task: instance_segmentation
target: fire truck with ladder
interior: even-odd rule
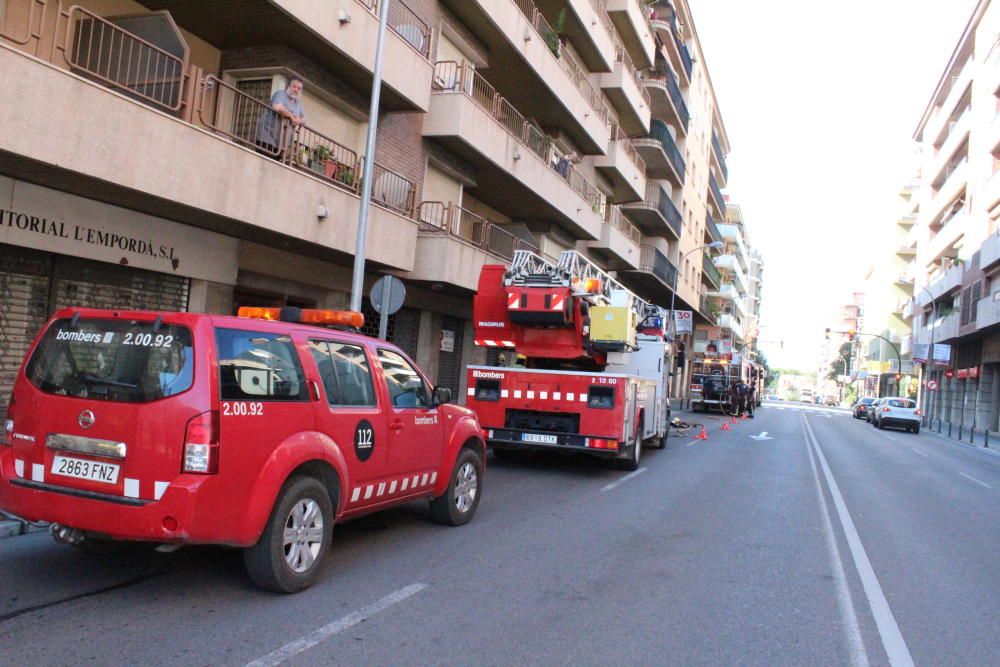
[[[565,251],[555,265],[530,251],[517,251],[510,266],[488,264],[482,268],[474,303],[475,344],[508,351],[511,356],[524,357],[524,366],[469,366],[467,406],[476,411],[489,445],[501,457],[516,451],[544,449],[586,453],[614,460],[618,468],[637,470],[643,446],[665,447],[669,425],[669,345],[665,331],[665,310],[642,300],[576,251]]]

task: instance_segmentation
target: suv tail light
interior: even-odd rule
[[[917,409],[914,414],[918,416],[922,416],[923,412],[919,409]]]
[[[882,408],[882,412],[885,413],[890,411],[890,407],[887,406]]]
[[[183,472],[203,474],[216,474],[218,470],[219,428],[219,412],[214,410],[199,414],[188,421],[185,434]]]
[[[12,446],[13,442],[12,436],[14,429],[14,422],[15,400],[13,396],[12,396],[9,403],[7,413],[7,419],[6,419],[3,433],[0,437],[0,445]]]

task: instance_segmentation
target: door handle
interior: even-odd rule
[[[394,431],[401,431],[404,426],[401,420],[396,420],[390,424],[389,428]]]

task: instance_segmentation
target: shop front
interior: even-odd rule
[[[0,177],[0,414],[5,415],[11,387],[30,344],[49,316],[58,309],[70,306],[116,309],[182,310],[203,309],[190,302],[193,281],[229,284],[235,283],[238,241],[218,234],[5,177]]]

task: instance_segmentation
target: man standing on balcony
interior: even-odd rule
[[[293,129],[303,125],[305,118],[305,113],[300,102],[304,84],[302,80],[294,76],[288,80],[287,88],[275,92],[270,99],[270,107],[262,112],[257,123],[257,139],[258,151],[274,159],[280,160],[285,149],[291,140],[290,136],[283,136],[283,131],[286,126],[286,121]]]

